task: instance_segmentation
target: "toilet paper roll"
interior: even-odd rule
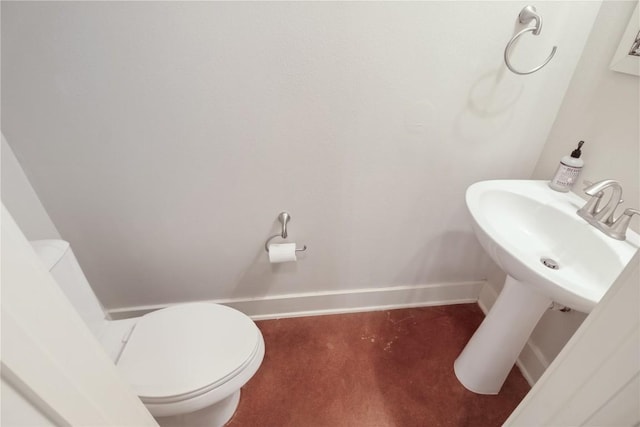
[[[285,243],[283,244],[271,244],[269,247],[269,259],[271,263],[280,263],[284,262],[297,261],[296,254],[296,243]]]

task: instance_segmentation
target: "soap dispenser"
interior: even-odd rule
[[[577,149],[573,150],[570,156],[564,156],[561,160],[559,165],[553,178],[549,183],[549,187],[555,191],[564,192],[569,192],[577,180],[584,164],[584,160],[580,159],[581,153],[581,148],[585,141],[579,141]]]

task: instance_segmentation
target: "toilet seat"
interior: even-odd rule
[[[141,400],[147,404],[167,404],[195,398],[221,386],[240,374],[253,362],[263,345],[261,334],[251,319],[242,313],[226,306],[210,303],[179,304],[141,316],[130,335],[117,363],[118,367]]]

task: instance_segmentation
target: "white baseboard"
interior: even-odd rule
[[[469,282],[445,283],[377,288],[370,288],[336,291],[310,292],[268,296],[257,298],[238,298],[214,300],[208,301],[230,306],[258,320],[362,312],[404,308],[472,303],[477,303],[486,315],[498,296],[495,290],[484,281]],[[533,386],[550,364],[534,342],[530,339],[525,346],[516,363],[528,383]],[[140,316],[149,312],[176,304],[160,304],[109,309],[108,313],[113,320]]]
[[[524,377],[531,386],[539,379],[550,364],[537,345],[530,338],[525,345],[516,362]],[[498,295],[494,289],[488,284],[482,288],[479,295],[478,304],[482,310],[486,315],[495,302]]]
[[[237,298],[209,301],[230,306],[239,310],[256,320],[348,313],[427,306],[446,305],[477,302],[481,290],[485,284],[484,280],[472,282],[442,283],[436,284],[400,286],[380,288],[370,288],[336,291],[311,292],[268,296],[257,298]],[[113,320],[139,316],[174,304],[128,307],[111,309],[107,312]]]

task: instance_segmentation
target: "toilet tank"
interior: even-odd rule
[[[30,243],[63,292],[97,338],[100,338],[106,321],[106,317],[103,309],[87,280],[68,242],[61,240],[38,240]]]

